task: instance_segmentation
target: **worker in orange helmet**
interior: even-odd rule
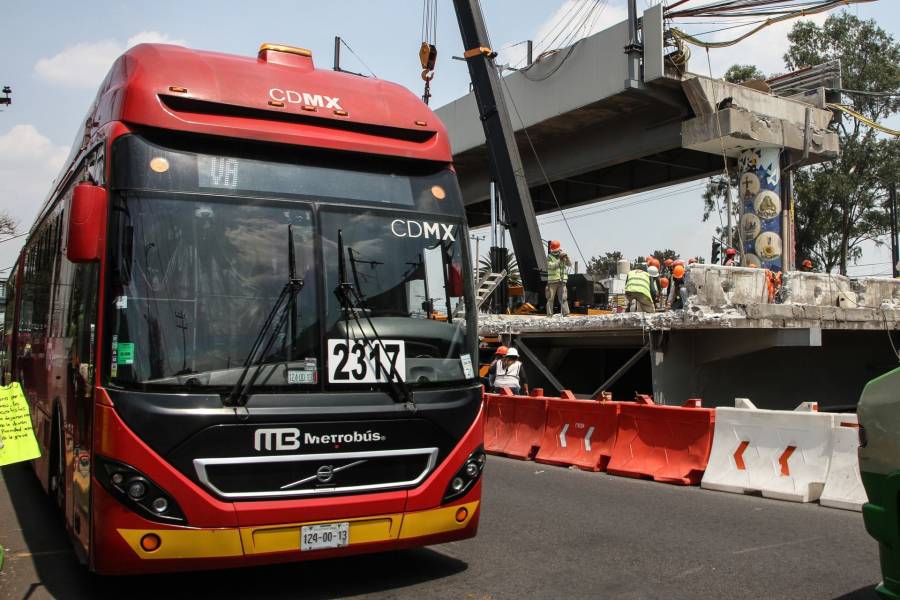
[[[664,263],[666,268],[670,268],[673,266],[674,262],[674,260],[670,258],[668,258],[664,260]]]
[[[672,275],[672,282],[670,283],[668,297],[666,301],[667,309],[676,310],[683,309],[686,298],[687,292],[686,288],[684,287],[686,270],[685,266],[677,264],[673,266]]]
[[[725,253],[726,255],[726,259],[724,265],[727,266],[737,266],[736,257],[737,251],[733,248],[728,248]]]
[[[801,267],[801,271],[808,272],[812,272],[814,267],[812,262],[810,259],[806,259],[802,262]]]
[[[494,387],[494,380],[496,376],[496,370],[497,366],[506,355],[508,351],[508,346],[502,345],[495,350],[495,354],[487,373],[488,386],[487,389],[491,391]]]
[[[567,291],[566,287],[568,274],[568,269],[571,265],[571,261],[568,256],[561,248],[561,243],[557,240],[552,240],[549,244],[549,250],[547,262],[546,311],[548,316],[553,316],[554,300],[558,296],[562,316],[568,315],[569,311],[567,300]]]
[[[690,258],[687,264],[689,265],[694,264],[698,262],[696,258]]]

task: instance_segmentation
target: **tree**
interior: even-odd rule
[[[900,155],[897,140],[888,140],[878,135],[876,130],[846,117],[841,117],[831,126],[838,134],[842,151],[841,158],[800,171],[795,178],[798,257],[814,257],[828,273],[837,266],[841,274],[846,274],[849,262],[858,260],[862,252],[861,244],[868,240],[879,244],[889,225],[886,208],[887,194],[886,180],[895,180],[900,170]],[[786,68],[793,70],[835,59],[841,60],[843,89],[843,102],[872,121],[879,122],[900,110],[900,96],[879,94],[897,91],[900,86],[900,45],[873,20],[862,21],[847,11],[829,17],[821,28],[811,22],[799,22],[788,35],[790,46],[784,57]],[[875,92],[875,95],[858,92]]]
[[[507,270],[507,285],[512,286],[518,286],[522,284],[517,261],[514,255],[510,253],[507,256],[506,272]],[[479,280],[486,278],[487,275],[493,272],[489,256],[480,256],[478,263],[478,276]]]
[[[681,257],[677,252],[671,249],[664,250],[653,250],[652,256],[654,257],[662,263],[667,259],[677,260]]]
[[[589,259],[586,269],[587,273],[598,277],[604,279],[611,277],[617,273],[617,262],[623,258],[623,254],[619,251],[612,251],[598,256],[594,256]]]
[[[828,272],[836,268],[846,275],[848,263],[858,260],[862,253],[862,244],[868,240],[879,244],[888,227],[886,181],[896,181],[900,171],[900,142],[880,137],[874,129],[848,117],[839,117],[830,126],[839,136],[841,155],[838,159],[795,171],[796,252],[798,259],[812,258]],[[872,20],[864,21],[845,11],[830,16],[821,27],[806,20],[795,24],[788,36],[789,47],[784,59],[786,68],[791,71],[840,58],[842,70],[843,103],[877,123],[900,110],[900,98],[896,94],[900,84],[900,45]],[[725,196],[726,186],[724,175],[709,179],[704,195],[704,222],[714,212],[723,213],[719,206]],[[726,73],[726,78],[737,83],[762,74],[751,65],[732,65]]]
[[[18,223],[6,210],[0,212],[0,235],[15,235],[17,231]]]
[[[726,72],[723,77],[728,82],[737,84],[752,80],[766,80],[766,75],[754,65],[747,65],[733,64]]]

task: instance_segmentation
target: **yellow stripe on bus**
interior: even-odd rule
[[[141,559],[180,559],[242,556],[243,552],[240,536],[237,529],[165,529],[155,530],[133,529],[118,529],[119,533]],[[140,543],[141,537],[152,533],[159,536],[161,543],[157,549],[149,552],[142,549]]]

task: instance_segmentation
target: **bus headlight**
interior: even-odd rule
[[[95,461],[99,468],[95,474],[96,478],[107,491],[123,504],[143,517],[154,521],[184,525],[187,521],[179,506],[169,494],[138,470],[126,464],[98,456]]]
[[[482,447],[478,447],[467,459],[459,470],[454,476],[449,483],[443,499],[445,503],[455,499],[465,494],[475,484],[482,474],[486,460],[486,456]]]

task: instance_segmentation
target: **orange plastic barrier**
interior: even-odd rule
[[[591,400],[578,400],[568,391],[564,391],[559,399],[547,398],[547,420],[543,438],[535,460],[542,463],[567,466],[575,466],[581,469],[591,471],[600,471],[605,469],[610,459],[616,438],[617,426],[617,418],[620,403]]]
[[[509,390],[503,390],[509,394],[484,394],[485,414],[484,446],[487,453],[501,453],[513,436],[514,410],[514,397]]]
[[[486,413],[485,444],[486,451],[496,454],[528,460],[532,459],[540,447],[546,421],[547,401],[543,396],[543,390],[538,388],[533,391],[531,396],[514,396],[508,389],[504,389],[502,394],[485,394]]]
[[[700,482],[709,460],[714,428],[715,410],[701,407],[701,400],[689,400],[681,407],[657,405],[647,396],[639,395],[634,403],[620,402],[616,440],[607,470],[609,474],[641,478],[651,478],[656,481],[685,485],[694,485]]]

